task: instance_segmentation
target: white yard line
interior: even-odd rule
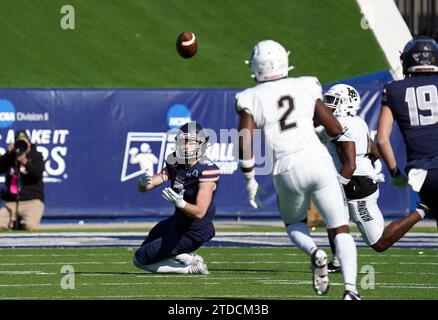
[[[117,282],[111,282],[109,283],[100,283],[97,285],[108,286],[130,286],[130,285],[134,286],[139,285],[181,285],[181,282],[134,282],[136,283],[128,282],[121,283]],[[189,284],[191,285],[189,286],[196,285],[219,285],[224,283],[214,282],[194,282]],[[96,283],[84,283],[79,285],[88,286],[96,286]]]
[[[31,262],[9,263],[0,263],[0,266],[24,266],[53,265],[121,265],[132,264],[132,261],[116,261],[110,262],[88,261],[71,261],[69,262]],[[207,264],[229,264],[233,265],[240,264],[238,265],[247,264],[276,264],[280,265],[285,264],[309,264],[309,261],[214,261],[212,262],[207,262]],[[438,262],[398,262],[399,265],[438,265]],[[366,264],[379,265],[386,265],[391,264],[390,262],[366,261]]]
[[[1,254],[0,252],[0,258],[7,257],[67,257],[88,256],[119,256],[124,253],[117,253],[109,254],[111,253],[105,254],[106,253],[86,254]],[[132,252],[128,252],[124,254],[131,255],[132,255]]]
[[[40,271],[4,271],[0,270],[0,274],[6,274],[23,275],[54,275],[59,273],[51,273]]]
[[[438,254],[418,254],[420,253],[414,254],[389,254],[391,253],[380,254],[376,252],[377,253],[371,254],[364,254],[358,253],[359,258],[360,257],[380,257],[384,258],[391,257],[410,257],[408,258],[417,257],[433,257],[438,259]],[[306,256],[305,253],[248,253],[242,252],[244,253],[227,253],[227,256]],[[218,253],[209,253],[208,256],[221,256],[224,254]],[[416,250],[423,251],[422,249],[413,249],[411,250]]]
[[[0,284],[0,287],[28,287],[45,286],[53,286],[53,284],[49,283],[44,283],[40,284]]]

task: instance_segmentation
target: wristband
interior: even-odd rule
[[[401,175],[401,173],[398,167],[397,166],[394,168],[389,170],[390,172],[391,177],[396,177]]]
[[[338,173],[338,178],[342,185],[347,185],[351,180],[352,179],[348,179],[339,174]]]
[[[176,202],[176,207],[180,208],[181,209],[185,208],[187,204],[188,203],[184,200],[182,199]]]
[[[254,167],[255,163],[255,159],[253,156],[252,158],[247,160],[241,159],[239,159],[239,164],[241,168],[249,169],[253,167]]]

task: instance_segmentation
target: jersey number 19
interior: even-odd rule
[[[406,89],[405,101],[408,105],[410,121],[411,126],[429,125],[434,124],[438,122],[438,98],[437,87],[434,85],[428,85],[426,86],[421,86],[416,88],[410,87]],[[419,113],[419,111],[429,111],[431,115],[424,115]]]

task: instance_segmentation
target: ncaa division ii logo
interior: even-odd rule
[[[121,183],[141,175],[146,169],[153,175],[161,171],[162,167],[165,148],[166,137],[167,137],[166,133],[154,132],[129,132],[127,138],[124,156],[121,178]],[[128,172],[128,164],[133,165],[137,165],[138,170],[133,172]],[[157,170],[153,169],[157,166]],[[155,156],[159,154],[159,157]]]
[[[7,128],[11,126],[15,121],[16,110],[14,106],[9,100],[1,99],[0,100],[0,128]]]
[[[128,132],[125,149],[121,177],[121,182],[127,181],[141,175],[147,169],[151,174],[155,174],[161,171],[165,162],[165,157],[175,150],[175,144],[174,140],[177,129],[186,123],[191,121],[191,111],[183,104],[178,103],[171,106],[167,112],[166,121],[171,131],[165,132]]]

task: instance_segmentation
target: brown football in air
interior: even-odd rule
[[[176,47],[178,52],[180,56],[187,59],[193,57],[197,52],[198,45],[198,41],[194,33],[190,32],[183,32],[179,34],[179,35],[176,42]]]

